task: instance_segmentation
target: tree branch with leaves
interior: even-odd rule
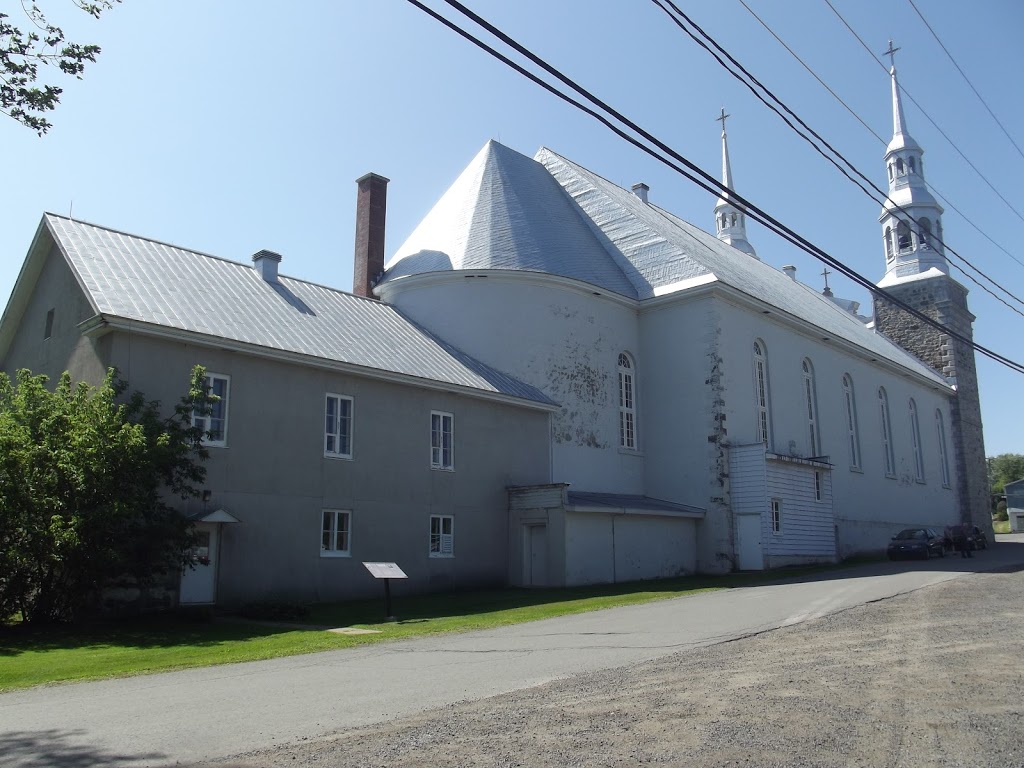
[[[101,51],[99,45],[68,42],[62,29],[50,22],[36,1],[22,0],[22,9],[28,25],[24,30],[12,20],[9,14],[0,12],[0,111],[43,136],[52,126],[44,114],[55,110],[64,89],[48,83],[39,83],[41,67],[55,67],[65,74],[80,79],[87,62],[94,62]],[[94,18],[98,18],[103,11],[110,9],[121,0],[100,0],[94,3],[83,0],[69,0],[73,5]]]

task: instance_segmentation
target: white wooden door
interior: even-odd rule
[[[179,602],[183,604],[213,604],[216,598],[216,583],[219,528],[218,524],[200,523],[196,526],[198,539],[197,545],[193,550],[196,561],[194,565],[183,570],[180,587]]]
[[[527,582],[529,586],[547,586],[547,525],[526,525],[526,558]]]
[[[737,548],[738,566],[740,570],[764,570],[764,561],[761,538],[762,534],[762,523],[760,515],[736,515]]]

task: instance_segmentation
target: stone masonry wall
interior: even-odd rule
[[[885,300],[874,297],[875,328],[956,384],[957,395],[951,398],[949,435],[953,453],[951,458],[956,470],[962,521],[976,525],[992,536],[989,492],[974,348],[927,324]],[[966,290],[949,276],[940,276],[889,287],[885,289],[898,299],[968,339],[973,339],[973,316],[967,307]]]

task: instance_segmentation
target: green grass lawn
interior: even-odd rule
[[[534,590],[514,589],[405,596],[396,588],[392,608],[399,621],[383,622],[383,599],[339,604],[314,605],[302,624],[252,622],[239,619],[203,620],[185,615],[164,615],[145,619],[110,621],[79,626],[41,627],[18,625],[0,628],[0,692],[42,684],[132,675],[301,654],[398,639],[482,629],[741,586],[756,584],[830,570],[819,567],[758,574],[735,574],[717,577],[698,577],[575,588]],[[354,627],[377,630],[375,634],[341,635],[323,631],[324,627]]]

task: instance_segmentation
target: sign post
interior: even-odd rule
[[[383,580],[385,591],[385,621],[395,621],[398,619],[392,613],[391,607],[390,580],[395,579],[407,579],[407,576],[396,563],[390,562],[363,562],[364,566],[375,579]]]

